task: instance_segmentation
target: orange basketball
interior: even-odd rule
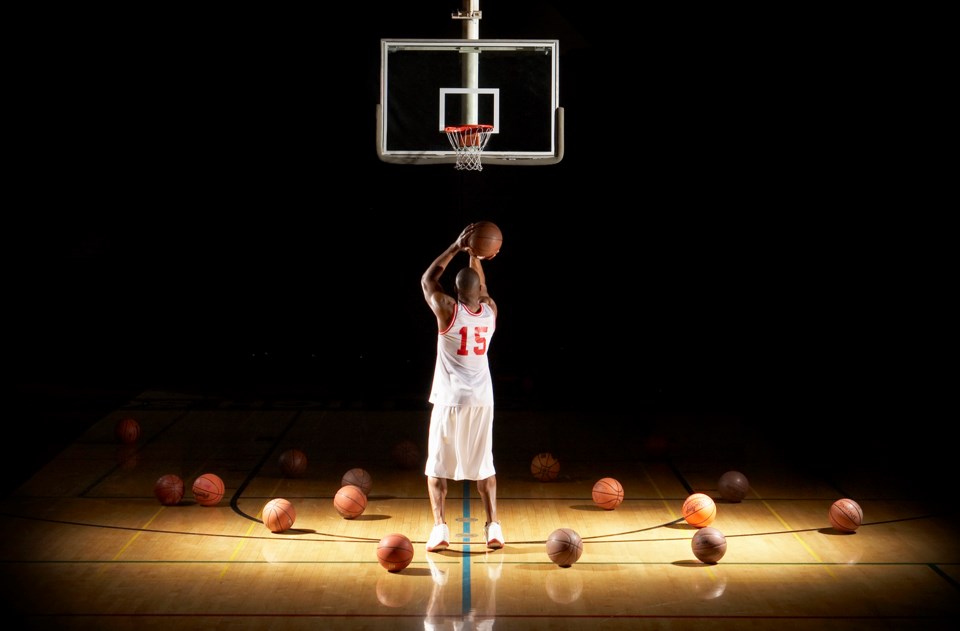
[[[578,533],[572,529],[568,528],[558,528],[551,533],[546,542],[546,548],[547,554],[552,561],[561,567],[568,567],[577,562],[581,556],[583,551],[583,546],[582,539]]]
[[[293,524],[296,518],[296,510],[291,502],[283,498],[275,498],[268,501],[265,505],[262,511],[263,524],[272,532],[277,533],[282,532],[289,529]]]
[[[211,473],[205,473],[194,480],[192,487],[192,491],[195,499],[201,506],[215,506],[222,500],[225,490],[225,486],[223,480],[215,474]]]
[[[176,505],[181,501],[184,495],[184,482],[177,474],[167,474],[160,477],[156,482],[154,486],[154,493],[159,502],[164,505]]]
[[[624,493],[623,488],[619,481],[610,477],[605,477],[597,481],[594,485],[592,491],[592,498],[595,505],[606,510],[612,510],[618,507],[622,502],[624,498]]]
[[[356,486],[348,484],[341,487],[337,492],[334,498],[334,506],[338,513],[346,519],[352,519],[357,517],[363,513],[367,504],[367,498],[360,488]]]
[[[474,232],[470,235],[468,244],[473,254],[479,258],[490,259],[497,255],[501,247],[503,238],[501,231],[497,225],[489,221],[479,221],[474,224]]]
[[[368,495],[372,487],[372,477],[367,471],[362,468],[352,468],[343,475],[341,482],[341,486],[352,485],[359,487],[365,495]]]
[[[532,475],[537,479],[543,482],[551,481],[557,478],[560,468],[560,463],[550,452],[543,452],[534,456],[530,468]]]
[[[682,514],[687,523],[698,528],[709,526],[714,520],[716,516],[716,505],[713,499],[709,496],[703,493],[694,493],[687,497],[682,506]]]
[[[138,421],[132,418],[124,418],[117,422],[114,429],[115,436],[119,442],[126,444],[133,444],[138,440],[141,432],[141,428]]]
[[[412,561],[414,554],[414,549],[411,540],[403,534],[393,533],[385,536],[379,541],[377,549],[377,557],[380,565],[390,572],[397,572],[407,567]]]
[[[279,461],[279,465],[282,473],[285,477],[292,478],[298,478],[303,476],[307,467],[307,456],[301,449],[291,448],[280,454]]]
[[[709,564],[716,564],[724,555],[727,548],[727,543],[725,537],[722,532],[713,527],[708,526],[703,528],[698,529],[692,538],[691,543],[692,550],[694,554],[701,562]]]
[[[843,498],[835,501],[831,506],[828,514],[830,522],[835,529],[841,532],[849,533],[853,533],[862,525],[863,515],[862,507],[855,501],[848,498]]]

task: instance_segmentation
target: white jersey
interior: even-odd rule
[[[489,305],[481,303],[479,312],[473,313],[459,300],[454,307],[454,314],[450,325],[439,333],[434,379],[429,400],[433,404],[447,406],[494,406],[493,387],[487,355],[495,329],[495,314]]]

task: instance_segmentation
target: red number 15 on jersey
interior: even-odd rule
[[[487,339],[485,335],[489,327],[484,326],[475,326],[473,334],[474,347],[472,347],[472,352],[477,355],[482,355],[486,353]],[[457,352],[458,355],[470,355],[471,349],[468,349],[469,337],[469,327],[463,326],[459,331],[461,339],[461,345]]]

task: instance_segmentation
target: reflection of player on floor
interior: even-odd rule
[[[429,400],[433,405],[430,421],[425,471],[435,524],[426,545],[427,552],[444,550],[449,546],[450,536],[445,517],[447,480],[475,480],[486,514],[485,535],[487,548],[497,549],[505,545],[496,510],[496,481],[492,450],[494,406],[492,381],[487,355],[495,329],[497,306],[488,293],[480,258],[474,255],[468,244],[475,224],[470,224],[430,265],[421,277],[421,285],[425,300],[435,315],[439,331],[434,379]],[[455,279],[456,297],[445,292],[439,280],[456,254],[462,251],[470,255],[469,266],[461,269]]]
[[[484,610],[472,610],[465,616],[452,616],[443,614],[442,600],[443,588],[448,582],[448,571],[440,568],[428,554],[427,561],[430,568],[434,584],[427,606],[424,622],[424,631],[493,631],[496,615],[496,597],[497,583],[502,573],[503,555],[496,555],[497,560],[493,562],[488,561],[494,556],[488,554],[486,563],[477,563],[473,565],[475,571],[473,575],[478,578],[483,575],[476,571],[482,566],[486,567],[486,574],[489,580],[487,587],[486,605]],[[471,563],[470,558],[465,558],[464,562]],[[473,586],[480,586],[479,582]]]

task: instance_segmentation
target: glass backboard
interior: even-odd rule
[[[390,163],[421,164],[451,163],[456,161],[456,154],[444,131],[445,127],[471,124],[492,124],[493,130],[483,153],[484,164],[553,164],[560,161],[563,151],[563,113],[559,103],[558,66],[559,40],[437,40],[383,39],[381,43],[381,99],[377,109],[377,148],[380,159]]]

